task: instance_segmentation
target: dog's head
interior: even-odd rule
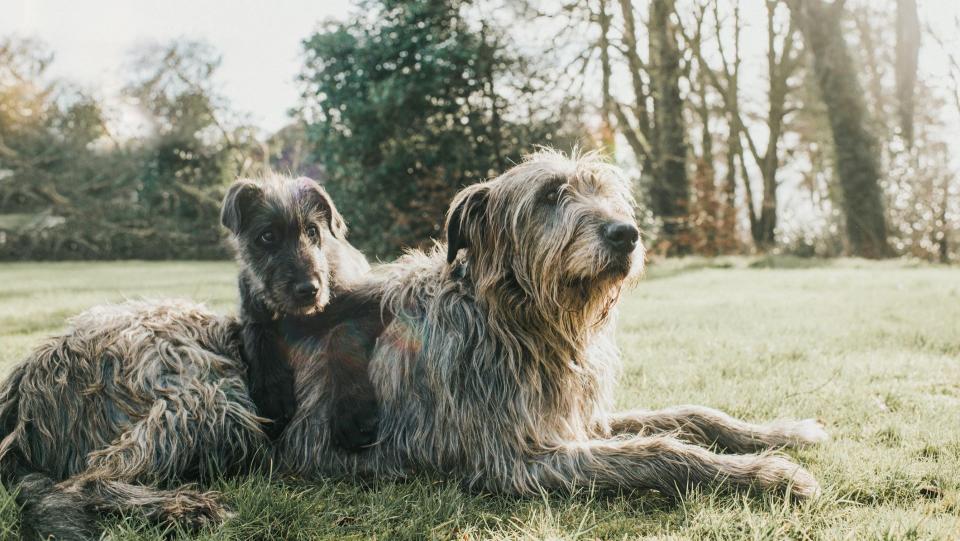
[[[568,157],[556,151],[544,150],[532,155],[494,180],[470,186],[455,197],[447,217],[448,262],[453,264],[463,259],[479,289],[505,286],[521,291],[526,298],[547,310],[582,308],[606,305],[615,300],[624,282],[641,274],[644,254],[634,213],[634,203],[628,183],[620,171],[596,154]]]
[[[337,243],[346,244],[346,225],[326,191],[316,182],[308,178],[291,178],[279,176],[270,176],[259,180],[242,179],[235,182],[229,189],[222,206],[221,222],[231,232],[243,276],[256,300],[272,312],[279,314],[305,315],[322,310],[331,298],[331,275],[337,264],[327,255]]]

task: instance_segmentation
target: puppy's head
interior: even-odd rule
[[[346,243],[346,226],[329,195],[317,182],[305,177],[297,178],[271,176],[261,179],[240,179],[229,188],[222,207],[221,222],[231,233],[242,275],[256,299],[275,314],[307,315],[322,310],[330,300],[331,288],[331,262],[327,252],[333,243]]]

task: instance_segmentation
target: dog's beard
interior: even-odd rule
[[[321,280],[320,290],[313,302],[305,303],[296,300],[289,292],[290,287],[285,284],[275,288],[268,288],[264,283],[259,283],[255,292],[273,314],[280,316],[288,315],[293,316],[309,316],[322,312],[330,302],[331,296],[328,280]]]
[[[572,259],[566,274],[569,276],[568,282],[578,287],[591,286],[601,288],[608,286],[619,286],[621,282],[631,281],[642,275],[644,266],[644,248],[638,244],[637,248],[629,254],[620,254],[612,253],[604,249],[576,259]]]
[[[637,247],[629,255],[627,259],[627,270],[625,279],[628,281],[633,281],[638,279],[643,273],[645,269],[645,248],[641,243],[637,243]]]

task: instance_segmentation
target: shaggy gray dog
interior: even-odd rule
[[[613,338],[618,303],[622,290],[642,272],[643,256],[628,185],[617,170],[593,155],[571,158],[543,150],[496,179],[466,188],[455,197],[447,221],[447,242],[428,253],[414,252],[375,271],[369,280],[333,300],[322,313],[285,330],[305,337],[292,355],[299,409],[274,451],[283,470],[309,477],[344,475],[397,477],[419,472],[436,472],[488,491],[526,495],[581,486],[651,488],[676,496],[696,486],[715,484],[812,496],[819,492],[817,481],[802,467],[766,449],[818,442],[827,437],[816,421],[786,421],[756,426],[703,407],[614,412],[611,399],[621,361]],[[75,356],[55,353],[91,345],[55,341],[15,372],[0,391],[0,423],[8,435],[0,446],[3,471],[25,459],[64,474],[105,469],[122,483],[68,481],[37,505],[64,499],[84,509],[127,510],[138,507],[164,518],[199,522],[224,516],[213,495],[180,490],[164,491],[128,483],[168,483],[184,475],[183,464],[210,464],[219,468],[242,462],[262,437],[238,372],[231,326],[197,308],[183,307],[145,315],[135,307],[116,315],[116,350]],[[377,445],[352,455],[332,446],[328,423],[332,409],[331,364],[366,359],[381,407]],[[147,352],[129,349],[142,342],[138,328],[165,339]],[[96,314],[78,322],[77,334],[112,323]],[[118,420],[135,417],[148,420],[118,439]],[[714,443],[738,454],[720,454],[706,448]]]
[[[617,304],[623,289],[641,273],[644,259],[628,184],[617,170],[592,154],[572,159],[552,151],[540,151],[494,180],[471,186],[456,195],[447,218],[447,244],[428,253],[414,252],[375,271],[371,280],[340,300],[355,305],[353,317],[340,321],[336,332],[320,333],[308,349],[292,353],[301,408],[282,438],[279,456],[288,469],[310,476],[350,473],[396,477],[419,471],[436,472],[491,491],[534,496],[544,489],[568,489],[579,486],[646,488],[678,496],[693,487],[712,484],[786,492],[802,498],[816,495],[818,482],[800,466],[765,449],[819,442],[827,436],[815,420],[749,424],[705,407],[689,406],[657,411],[612,412],[613,389],[621,364],[614,337]],[[367,354],[381,409],[379,445],[354,457],[332,450],[324,430],[328,406],[323,363],[317,357],[340,358]],[[716,444],[737,454],[720,454],[705,447]]]

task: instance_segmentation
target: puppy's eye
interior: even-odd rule
[[[258,241],[262,244],[267,246],[271,245],[275,243],[277,239],[276,234],[272,231],[267,230],[261,233],[259,237],[258,236]]]
[[[314,241],[318,239],[320,235],[319,230],[315,225],[311,225],[306,228],[306,233],[309,238]]]

